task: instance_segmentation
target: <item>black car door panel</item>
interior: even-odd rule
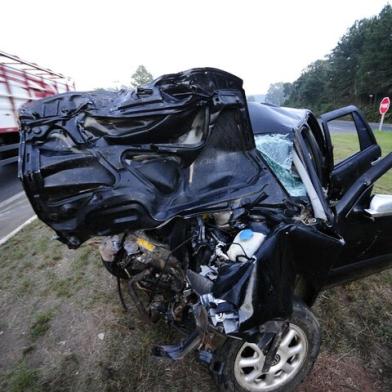
[[[322,115],[320,119],[329,148],[332,152],[332,146],[330,134],[330,123],[333,121],[350,117],[352,121],[352,126],[355,130],[357,135],[360,149],[357,153],[338,163],[331,169],[329,187],[329,197],[336,200],[340,199],[346,192],[357,178],[371,167],[373,161],[377,160],[381,155],[381,150],[377,143],[371,128],[362,115],[358,108],[354,106],[348,106]],[[344,122],[348,128],[350,130],[350,123]]]
[[[373,186],[374,182],[390,169],[392,168],[392,153],[389,153],[388,155],[374,163],[369,170],[366,171],[363,175],[358,178],[354,179],[355,181],[336,205],[335,212],[336,210],[336,220],[338,223],[343,221],[349,214],[355,205],[362,202],[361,208],[363,205],[363,195]]]
[[[374,144],[357,153],[336,165],[333,170],[330,176],[330,193],[335,198],[340,198],[348,189],[354,180],[358,178],[363,173],[370,168],[371,164],[381,156],[381,148],[376,144]]]
[[[345,240],[345,245],[338,261],[331,271],[331,275],[335,276],[334,280],[338,283],[351,276],[347,271],[351,270],[354,275],[362,276],[392,265],[392,214],[384,216],[375,217],[369,214],[369,207],[372,196],[368,196],[368,192],[376,181],[388,171],[392,168],[392,153],[389,153],[387,156],[373,164],[369,170],[357,179],[335,206],[336,228]]]

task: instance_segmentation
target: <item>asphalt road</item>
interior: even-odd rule
[[[331,132],[339,132],[343,133],[348,132],[348,133],[353,132],[355,132],[355,127],[354,123],[350,121],[334,120],[329,123],[329,127]],[[392,131],[392,124],[384,124],[383,127],[383,131],[387,132]],[[369,123],[371,127],[373,130],[377,130],[379,127],[379,123]]]
[[[33,210],[24,192],[20,182],[17,176],[17,164],[12,164],[4,167],[0,167],[0,244],[6,240],[10,234],[14,232],[35,215]]]
[[[10,164],[0,168],[0,203],[5,200],[14,195],[22,191],[23,189],[21,184],[17,176],[17,163],[13,164]]]

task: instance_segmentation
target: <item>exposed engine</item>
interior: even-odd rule
[[[239,221],[234,224],[229,222],[232,215],[229,211],[190,219],[188,230],[184,230],[180,243],[171,248],[168,239],[164,237],[167,228],[136,232],[104,238],[100,247],[101,256],[107,269],[118,278],[128,280],[128,291],[143,317],[156,322],[160,317],[183,326],[187,325],[191,308],[200,299],[208,311],[212,325],[223,332],[230,333],[238,330],[239,313],[227,302],[213,296],[212,291],[213,282],[218,278],[218,271],[227,266],[254,261],[253,255],[260,247],[266,237],[268,230],[266,224],[258,223],[256,232]],[[195,297],[196,292],[200,298]]]

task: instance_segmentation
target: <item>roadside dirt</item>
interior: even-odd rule
[[[344,358],[335,354],[329,354],[322,352],[319,357],[311,374],[298,390],[298,392],[347,392],[352,391],[365,392],[388,391],[384,389],[380,381],[372,371],[367,370],[361,360],[355,357],[348,357]]]
[[[124,391],[214,391],[216,388],[207,370],[191,355],[183,361],[175,363],[154,358],[150,354],[152,345],[177,341],[179,337],[163,323],[145,325],[136,312],[124,313],[117,297],[115,281],[101,265],[94,241],[73,252],[51,238],[53,234],[37,221],[0,248],[2,262],[0,266],[0,390],[14,392],[102,391],[107,392]],[[322,295],[315,308],[324,330],[322,352],[311,375],[298,390],[302,392],[392,391],[392,272],[386,272]]]

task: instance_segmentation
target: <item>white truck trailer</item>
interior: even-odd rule
[[[0,167],[17,161],[18,157],[18,148],[19,138],[17,112],[21,105],[30,100],[38,99],[73,90],[76,89],[71,79],[61,74],[27,61],[25,61],[16,56],[0,51]]]

